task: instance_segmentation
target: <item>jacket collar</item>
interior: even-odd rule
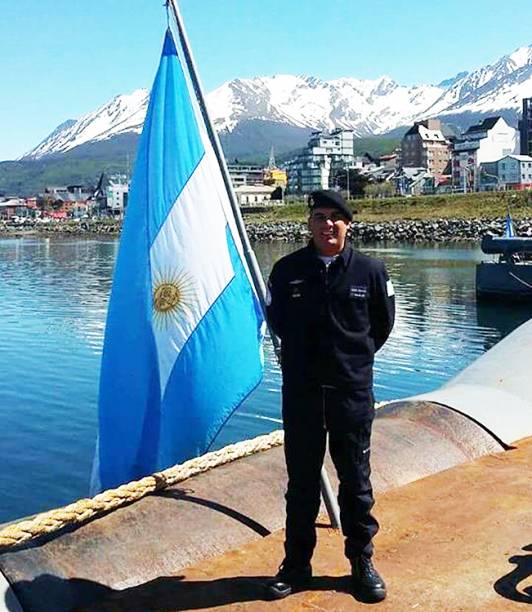
[[[353,248],[346,242],[344,248],[339,254],[337,260],[341,263],[344,268],[347,267],[353,252]],[[312,240],[310,240],[307,246],[308,251],[310,257],[314,260],[319,260],[319,255],[315,248]]]

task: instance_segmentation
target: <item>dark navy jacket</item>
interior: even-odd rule
[[[281,338],[283,382],[285,388],[302,388],[310,384],[329,385],[345,390],[368,389],[372,387],[374,353],[384,344],[393,327],[395,311],[395,299],[384,264],[380,261],[361,254],[347,245],[339,256],[327,268],[311,244],[279,260],[274,266],[270,275],[267,314],[272,329]]]

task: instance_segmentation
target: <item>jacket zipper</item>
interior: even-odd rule
[[[326,302],[327,316],[327,320],[330,321],[330,298],[329,275],[329,268],[331,264],[327,265],[322,261],[324,268],[324,278],[325,292]],[[322,411],[323,429],[327,431],[326,405],[327,397],[326,399],[327,389],[332,389],[333,387],[329,385],[321,385],[322,397]]]

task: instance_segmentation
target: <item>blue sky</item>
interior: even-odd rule
[[[205,89],[209,91],[232,78],[284,73],[313,75],[326,79],[348,76],[374,79],[386,73],[401,84],[436,83],[463,70],[470,70],[491,62],[521,46],[531,44],[532,1],[518,0],[390,0],[181,0],[180,4]],[[75,0],[0,0],[0,160],[15,158],[34,146],[66,119],[79,117],[106,102],[115,95],[151,85],[158,61],[166,22],[163,0],[96,0],[80,2]]]

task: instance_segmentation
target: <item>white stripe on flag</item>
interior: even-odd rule
[[[160,314],[154,310],[153,328],[157,349],[162,397],[176,359],[187,340],[210,307],[234,276],[227,245],[225,230],[227,223],[222,206],[217,201],[220,192],[215,188],[216,176],[221,176],[216,161],[210,156],[205,155],[176,201],[151,248],[150,255],[152,282],[152,291],[156,291],[161,284],[175,282],[181,289],[182,309]]]
[[[253,292],[257,295],[255,284],[246,259],[242,242],[232,208],[227,189],[222,176],[222,171],[212,144],[208,135],[198,102],[195,96],[192,96],[191,101],[198,123],[198,129],[201,141],[205,152],[205,156],[211,160],[209,167],[211,171],[210,179],[212,182],[212,202],[216,201],[223,208],[229,228]]]

